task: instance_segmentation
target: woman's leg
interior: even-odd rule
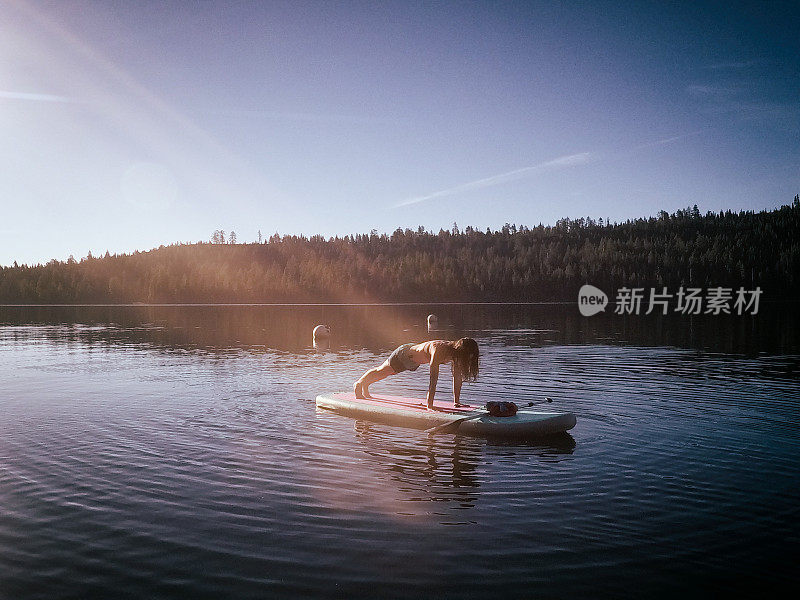
[[[396,373],[394,372],[387,359],[381,366],[368,370],[354,385],[354,392],[357,398],[370,398],[368,387],[372,384]]]

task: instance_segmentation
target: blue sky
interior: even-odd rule
[[[0,264],[45,262],[52,258],[147,249],[172,242],[208,240],[215,229],[235,230],[240,241],[255,241],[258,231],[334,235],[422,226],[435,230],[452,225],[499,228],[506,222],[530,225],[586,215],[617,221],[697,204],[701,210],[762,210],[790,202],[800,190],[800,13],[797,3],[503,2],[149,2],[9,0],[0,6]]]

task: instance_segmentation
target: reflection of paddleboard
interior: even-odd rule
[[[425,399],[373,394],[371,399],[357,399],[352,392],[333,392],[318,395],[315,402],[318,407],[332,410],[357,418],[405,427],[424,429],[446,424],[456,419],[482,414],[483,416],[461,422],[454,432],[479,437],[498,436],[532,438],[565,432],[575,426],[577,418],[571,413],[539,412],[531,408],[522,408],[513,417],[491,417],[482,407],[472,406],[454,408],[451,401],[435,401],[433,410],[427,410]]]

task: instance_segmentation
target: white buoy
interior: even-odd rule
[[[316,340],[329,339],[331,335],[331,330],[329,326],[320,324],[316,326],[313,330],[313,339]]]
[[[321,339],[313,338],[313,346],[315,350],[323,352],[330,350],[331,342],[330,338],[325,338]]]
[[[438,317],[434,314],[429,314],[427,317],[427,325],[428,331],[432,331],[438,329]]]

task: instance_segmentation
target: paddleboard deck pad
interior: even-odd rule
[[[484,407],[469,405],[454,407],[451,401],[434,401],[434,410],[428,410],[426,401],[422,399],[373,393],[370,399],[357,399],[353,392],[332,392],[318,395],[316,399],[317,407],[330,410],[356,418],[409,428],[426,429],[449,423],[456,419],[480,414],[482,416],[459,423],[453,433],[479,437],[500,437],[533,438],[562,433],[573,428],[577,419],[572,413],[539,411],[534,407],[520,408],[514,417],[494,417],[487,414]]]

